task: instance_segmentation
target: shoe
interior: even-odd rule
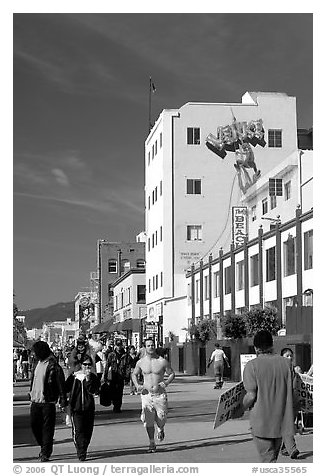
[[[300,453],[298,449],[295,449],[290,456],[291,459],[298,459],[298,457]]]
[[[214,389],[218,389],[219,388],[216,384],[213,388]]]
[[[156,447],[155,443],[150,443],[149,448],[147,452],[148,453],[155,453],[156,451]]]
[[[122,410],[118,408],[113,408],[113,412],[116,413],[122,413]]]
[[[163,427],[162,429],[158,431],[157,436],[158,441],[162,442],[163,441],[165,437],[165,433]]]
[[[49,460],[50,459],[46,456],[42,455],[40,459],[40,460],[43,464],[43,462],[48,462]]]
[[[86,459],[86,455],[83,454],[78,457],[79,459],[79,461],[84,462]]]
[[[285,450],[281,450],[281,454],[284,456],[289,456],[289,455],[288,451],[284,449]]]

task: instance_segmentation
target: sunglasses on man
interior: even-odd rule
[[[83,362],[83,365],[86,366],[90,367],[93,365],[89,362]]]

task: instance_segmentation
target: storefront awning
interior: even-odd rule
[[[93,334],[105,332],[109,332],[111,331],[110,327],[111,327],[113,323],[113,319],[109,319],[109,320],[103,322],[97,325],[90,329],[90,330]]]
[[[135,319],[129,318],[131,319],[127,319],[121,323],[122,325],[121,330],[130,330],[136,332],[140,332],[140,326],[141,320],[139,319]]]

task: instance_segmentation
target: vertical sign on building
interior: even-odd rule
[[[248,235],[248,212],[247,207],[243,206],[233,206],[232,209],[232,241],[235,247],[243,245],[245,239]]]

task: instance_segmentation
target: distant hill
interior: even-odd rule
[[[39,308],[23,311],[19,311],[19,314],[25,316],[25,325],[27,329],[42,328],[42,324],[45,322],[61,321],[65,321],[69,317],[74,320],[75,307],[75,302],[69,302],[67,303],[58,303],[45,308]]]

